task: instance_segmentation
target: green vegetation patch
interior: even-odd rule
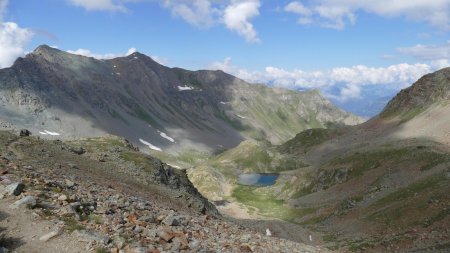
[[[88,150],[97,150],[104,151],[109,150],[114,147],[117,147],[126,148],[126,145],[124,141],[117,137],[98,137],[94,138],[89,138],[80,140],[70,141],[67,143],[75,145],[80,145]]]
[[[384,111],[380,114],[381,117],[386,118],[393,118],[397,116],[398,116],[400,120],[399,125],[404,123],[410,120],[419,115],[425,111],[430,107],[428,106],[423,106],[417,107],[407,110],[402,110],[402,107],[396,107],[394,106]]]
[[[363,174],[367,171],[381,166],[382,165],[392,164],[396,166],[400,166],[404,162],[416,164],[421,164],[421,170],[425,170],[430,169],[439,164],[450,162],[450,154],[436,152],[436,151],[412,148],[401,148],[397,149],[390,149],[372,152],[358,153],[345,157],[340,157],[335,159],[330,162],[330,165],[337,166],[344,166],[351,169],[349,174],[350,178],[361,176]]]
[[[63,220],[65,224],[65,229],[70,233],[76,230],[83,230],[86,228],[78,222],[75,218],[69,217],[71,218],[63,218]]]
[[[130,151],[125,151],[127,152],[122,152],[120,155],[123,160],[128,161],[135,163],[136,164],[144,164],[148,161],[148,157],[141,153]]]
[[[377,207],[383,206],[389,203],[397,201],[403,201],[406,199],[414,197],[416,195],[429,189],[433,189],[445,186],[442,185],[449,182],[443,176],[439,175],[435,175],[430,177],[411,184],[411,185],[394,192],[375,202],[374,206],[379,206]]]
[[[446,210],[441,207],[433,205],[433,200],[446,201],[450,187],[449,181],[443,174],[438,174],[418,181],[396,191],[391,193],[380,199],[370,206],[375,212],[365,218],[365,220],[376,222],[380,222],[387,225],[403,226],[420,225],[426,227],[447,217],[450,213],[450,211]]]
[[[277,199],[273,196],[266,192],[257,192],[261,188],[250,186],[239,185],[233,189],[232,197],[234,198],[239,202],[247,206],[252,207],[258,209],[258,213],[265,216],[279,218],[284,220],[293,222],[297,218],[314,213],[318,209],[314,208],[310,208],[296,209],[286,206],[284,200]]]
[[[295,137],[279,147],[281,152],[296,153],[300,153],[309,151],[313,146],[320,144],[324,142],[342,134],[340,130],[334,129],[329,129],[317,128],[315,129],[309,129],[302,132],[296,135]]]

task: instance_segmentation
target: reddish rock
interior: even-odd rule
[[[168,230],[160,230],[162,231],[158,231],[157,234],[160,238],[167,242],[170,242],[175,236],[175,235],[172,231]]]

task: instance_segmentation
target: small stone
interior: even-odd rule
[[[67,195],[63,194],[61,194],[58,198],[59,201],[66,201],[68,199]]]
[[[173,232],[172,231],[162,230],[160,231],[158,231],[157,234],[160,238],[167,242],[170,242],[175,236]]]
[[[86,153],[86,149],[85,149],[82,147],[72,147],[68,150],[71,152],[78,155],[82,155],[82,154]]]
[[[179,244],[179,250],[185,250],[189,249],[189,244],[184,234],[180,233],[178,234],[176,234],[175,238],[173,238],[172,242],[178,242]]]
[[[143,230],[143,228],[139,226],[136,226],[133,231],[134,233],[138,233],[137,234],[142,232]]]
[[[59,210],[59,214],[64,217],[71,217],[76,215],[76,212],[72,206],[68,205],[65,206],[64,206]]]
[[[106,244],[109,242],[109,237],[98,233],[99,232],[89,230],[85,230],[79,231],[80,230],[76,230],[72,233],[75,235],[79,238],[80,241],[90,242],[94,242]]]
[[[198,248],[201,244],[199,243],[201,242],[195,239],[192,239],[190,243],[189,242],[189,247],[194,250],[194,249]]]
[[[11,179],[7,176],[0,176],[1,182],[3,185],[8,185],[12,183]]]
[[[122,237],[118,235],[117,235],[112,238],[113,245],[114,244],[118,249],[122,249],[125,246],[126,240]]]
[[[155,230],[149,229],[144,229],[142,233],[143,235],[144,236],[149,238],[153,238],[156,237],[157,234]]]
[[[139,247],[135,248],[131,248],[126,250],[125,252],[128,253],[147,253],[148,251],[142,247]]]
[[[247,234],[243,234],[245,235],[242,235],[240,239],[242,243],[243,242],[249,242],[251,238],[251,235]]]
[[[36,201],[34,197],[30,196],[26,196],[12,204],[11,206],[10,204],[10,208],[15,209],[20,207],[27,206],[31,208],[34,208],[32,207],[36,206]]]
[[[146,222],[151,223],[155,223],[156,219],[154,216],[143,216],[141,217],[137,220]]]
[[[66,179],[65,178],[65,182],[66,186],[70,188],[74,186],[76,184],[70,180]]]
[[[23,130],[20,130],[19,136],[22,137],[26,137],[31,135],[31,132],[30,131],[26,129],[21,129]]]
[[[180,225],[180,223],[179,218],[173,215],[173,213],[171,213],[161,222],[164,224],[170,226],[176,226]]]
[[[248,244],[242,244],[240,247],[240,252],[253,252],[251,248]]]
[[[137,215],[134,213],[131,214],[127,216],[128,221],[132,223],[136,223],[137,219]]]
[[[12,183],[6,187],[6,191],[7,191],[9,195],[13,195],[18,196],[22,193],[25,187],[26,186],[22,183]]]
[[[60,229],[58,229],[40,237],[39,240],[45,242],[60,234],[63,231]]]

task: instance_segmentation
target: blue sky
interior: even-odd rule
[[[220,69],[250,81],[298,89],[318,88],[331,100],[348,110],[363,114],[374,114],[361,112],[361,108],[384,97],[389,97],[400,89],[406,87],[424,74],[449,65],[450,51],[450,0],[369,0],[365,1],[345,0],[274,1],[254,0],[41,0],[37,1],[21,0],[8,1],[0,0],[0,67],[9,67],[15,58],[31,51],[40,44],[47,44],[63,50],[99,58],[122,56],[134,49],[151,56],[166,65],[192,69]]]

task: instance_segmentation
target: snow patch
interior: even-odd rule
[[[112,67],[117,68],[117,66],[115,65]]]
[[[226,105],[228,103],[221,101],[220,104]]]
[[[58,136],[62,134],[55,132],[51,132],[47,130],[42,131],[44,132],[40,131],[38,132],[42,135],[45,135]]]
[[[237,114],[236,115],[236,116],[242,119],[246,119],[247,118],[241,115]]]
[[[172,167],[177,169],[181,169],[181,167],[167,163],[167,165],[171,166]]]
[[[188,85],[184,86],[178,86],[178,90],[181,91],[195,90],[194,89],[194,88],[190,86],[186,86]]]
[[[169,140],[169,141],[174,143],[175,141],[174,139],[169,136],[165,133],[160,131],[161,130],[157,130],[157,131],[160,135],[161,137],[166,139]]]
[[[164,132],[160,132],[160,135],[161,137],[166,139],[173,143],[176,141],[165,133]]]
[[[142,144],[147,145],[150,149],[158,151],[162,151],[162,149],[156,146],[155,146],[152,144],[142,139],[139,139],[139,140]]]
[[[269,229],[268,227],[266,230],[266,236],[272,236],[272,234],[270,230]]]
[[[135,59],[139,59],[136,55],[134,58]]]
[[[121,74],[117,72],[116,74],[118,75],[122,75]]]

